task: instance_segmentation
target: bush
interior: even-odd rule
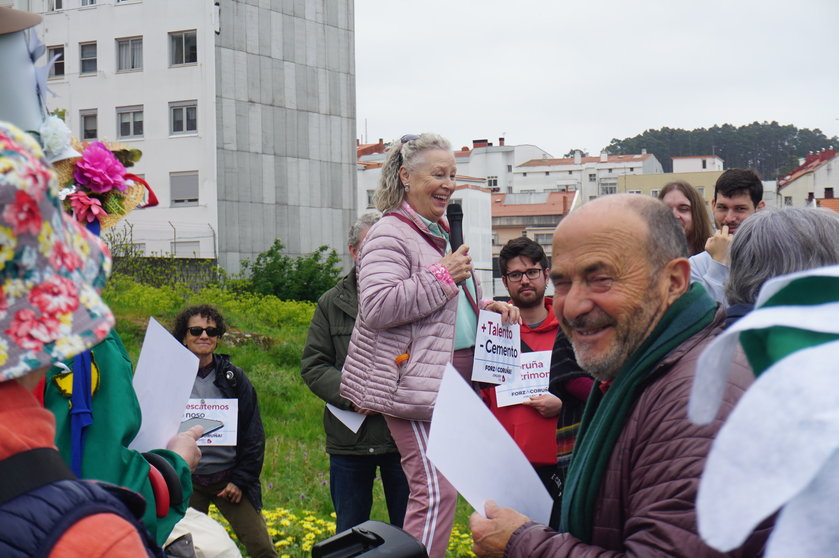
[[[282,300],[292,300],[316,302],[323,293],[334,286],[341,277],[340,259],[335,250],[331,250],[326,246],[321,246],[314,252],[306,256],[292,257],[282,253],[284,246],[280,239],[276,239],[270,249],[259,254],[253,262],[245,260],[242,265],[249,280],[253,291],[262,294],[271,294]]]

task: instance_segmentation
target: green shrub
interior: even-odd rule
[[[281,300],[304,300],[314,302],[326,291],[335,285],[341,276],[340,259],[335,250],[331,250],[326,246],[321,246],[314,252],[306,256],[292,257],[282,253],[284,246],[280,239],[276,239],[270,249],[259,254],[253,262],[243,261],[244,274],[248,277],[254,291],[263,294],[272,294]]]

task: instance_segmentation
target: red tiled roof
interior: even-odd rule
[[[384,163],[380,162],[379,162],[360,161],[356,163],[364,168],[364,170],[368,170],[382,167]]]
[[[573,157],[569,158],[547,159],[534,159],[517,166],[519,167],[533,167],[548,166],[571,165],[576,164]],[[644,161],[652,156],[650,153],[645,154],[613,155],[607,155],[607,163],[614,163],[637,162]],[[581,157],[582,164],[589,163],[597,163],[601,162],[599,156]]]
[[[830,209],[838,213],[839,213],[839,198],[832,198],[828,199],[817,199],[818,208],[819,207]]]
[[[804,163],[777,181],[777,186],[779,190],[786,186],[797,179],[806,174],[814,171],[838,155],[834,149],[826,149],[820,152],[807,155]]]
[[[363,144],[357,145],[357,157],[379,153],[384,153],[386,148],[387,148],[387,144],[380,142],[381,143],[369,144]]]
[[[565,215],[570,211],[573,201],[575,192],[549,192],[545,203],[515,204],[505,204],[506,194],[492,194],[492,217],[523,216],[550,215]]]

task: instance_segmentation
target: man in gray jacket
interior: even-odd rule
[[[701,285],[691,283],[685,235],[667,207],[653,198],[625,194],[604,197],[584,205],[563,220],[554,233],[551,276],[555,289],[553,308],[562,329],[572,343],[578,364],[597,379],[584,411],[561,502],[560,533],[537,524],[512,509],[486,504],[486,518],[473,514],[471,524],[477,556],[534,557],[650,557],[715,558],[723,555],[704,544],[697,532],[695,498],[708,450],[722,423],[753,378],[750,369],[743,362],[735,363],[716,419],[707,426],[696,426],[687,419],[687,407],[697,358],[725,317]],[[768,532],[763,528],[729,556],[760,557]]]
[[[361,412],[367,415],[356,434],[340,420],[327,407],[324,411],[324,426],[326,433],[326,450],[330,457],[330,491],[336,514],[336,532],[343,531],[369,519],[372,505],[372,489],[377,467],[380,471],[390,522],[401,527],[404,519],[408,496],[408,485],[400,463],[400,456],[382,416],[368,411],[360,411],[339,394],[341,373],[357,313],[358,302],[356,269],[354,268],[334,287],[322,295],[318,302],[309,330],[301,364],[301,376],[313,392],[327,403],[342,410]],[[367,231],[380,217],[375,213],[366,213],[355,222],[350,230],[348,243],[351,256],[355,262]]]

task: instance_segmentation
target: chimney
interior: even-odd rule
[[[608,162],[608,155],[607,151],[604,150],[600,152],[600,162],[604,163],[607,162]]]
[[[383,140],[383,138],[379,138],[378,140],[378,144],[380,144],[380,145],[384,143]]]
[[[484,147],[488,147],[489,144],[487,139],[474,139],[473,142],[473,149]]]
[[[647,150],[646,148],[642,148],[641,153],[642,155],[646,155],[647,154]]]
[[[582,155],[580,150],[575,150],[574,153],[574,164],[578,164],[577,165],[581,164],[582,160]]]
[[[498,141],[499,146],[505,146],[505,139],[504,137],[500,137],[499,136]]]

